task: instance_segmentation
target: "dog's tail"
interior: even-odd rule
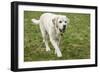
[[[32,22],[35,24],[39,24],[40,22],[40,20],[34,19],[32,19]]]

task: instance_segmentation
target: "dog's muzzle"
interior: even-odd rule
[[[64,24],[63,29],[59,29],[60,32],[64,33],[66,28],[66,24],[65,26]]]

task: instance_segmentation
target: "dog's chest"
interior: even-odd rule
[[[60,36],[61,35],[54,30],[56,29],[52,29],[52,36],[56,39],[58,39]]]

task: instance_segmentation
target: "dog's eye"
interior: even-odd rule
[[[67,21],[64,22],[67,23]]]
[[[62,21],[59,21],[59,23],[62,23]]]

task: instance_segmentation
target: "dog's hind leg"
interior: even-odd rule
[[[40,25],[40,29],[42,34],[43,39],[43,43],[44,42],[46,47],[46,51],[50,51],[50,47],[48,45],[48,35],[45,29],[42,25]]]
[[[46,51],[50,51],[50,49],[48,45],[48,35],[47,33],[44,37],[44,42],[46,46]]]

